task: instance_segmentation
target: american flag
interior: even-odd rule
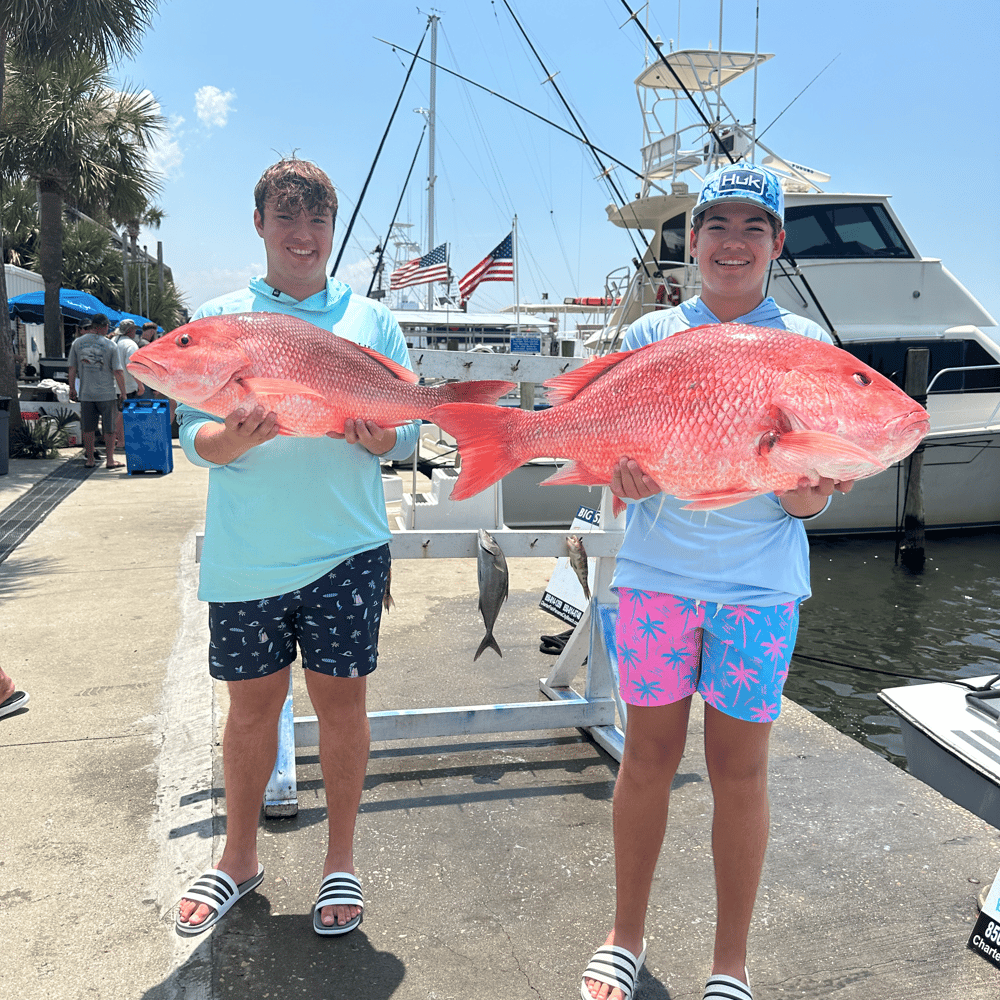
[[[390,289],[397,289],[413,285],[449,280],[448,251],[448,243],[443,243],[427,254],[403,264],[390,275]]]
[[[512,242],[513,232],[511,232],[490,254],[468,272],[459,282],[460,299],[466,302],[481,281],[513,281],[513,246]]]

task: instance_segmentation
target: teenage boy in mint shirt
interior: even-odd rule
[[[223,744],[227,823],[226,845],[217,867],[205,872],[182,897],[175,926],[184,935],[204,933],[264,878],[257,854],[257,824],[265,789],[276,759],[278,721],[288,687],[290,665],[300,653],[309,694],[319,721],[320,761],[327,798],[328,844],[312,921],[315,933],[326,936],[350,932],[362,922],[363,894],[353,863],[353,838],[370,745],[366,706],[366,676],[376,668],[379,624],[389,567],[389,539],[379,457],[406,457],[416,445],[417,425],[383,429],[360,414],[345,422],[344,433],[316,439],[278,436],[275,413],[241,406],[222,420],[185,405],[177,408],[181,444],[191,462],[210,468],[205,534],[198,596],[209,603],[209,673],[227,683],[230,703]],[[265,246],[267,273],[244,289],[205,304],[194,317],[249,311],[284,312],[331,331],[410,367],[405,341],[390,311],[326,275],[338,200],[328,176],[311,162],[290,158],[267,169],[256,186],[254,224]]]
[[[767,759],[770,729],[778,713],[797,628],[799,603],[810,595],[808,549],[803,520],[822,513],[834,491],[849,492],[853,484],[825,479],[779,495],[766,494],[714,512],[682,510],[684,502],[665,494],[635,461],[623,456],[614,472],[610,489],[628,504],[625,538],[617,557],[613,585],[620,599],[616,631],[622,700],[629,705],[624,751],[614,796],[616,905],[613,928],[584,973],[582,1000],[630,1000],[645,954],[644,924],[654,870],[665,834],[670,787],[684,751],[692,696],[696,690],[705,702],[705,751],[714,800],[712,839],[717,891],[715,948],[704,997],[752,1000],[747,971],[747,938],[768,837]],[[813,322],[790,313],[762,294],[768,266],[782,253],[784,197],[777,177],[752,164],[735,164],[708,176],[692,212],[691,255],[698,260],[702,295],[636,321],[626,332],[622,349],[634,349],[702,324],[735,323],[788,329],[815,339],[832,339]]]

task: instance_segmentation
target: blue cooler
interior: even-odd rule
[[[173,471],[173,457],[169,401],[164,399],[143,400],[138,398],[126,400],[123,409],[123,418],[127,472],[131,474],[149,471],[167,473]]]

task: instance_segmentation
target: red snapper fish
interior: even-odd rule
[[[553,407],[538,412],[456,403],[434,409],[430,419],[456,439],[462,459],[461,473],[450,495],[457,500],[474,495],[533,457],[553,456],[573,460],[544,483],[608,485],[619,457],[629,456],[668,493],[686,501],[689,510],[722,508],[764,493],[794,489],[804,477],[815,485],[821,476],[844,482],[874,475],[913,451],[929,429],[928,413],[888,379],[840,348],[789,331],[736,324],[716,324],[691,329],[638,349],[604,356],[544,383]]]
[[[342,433],[346,418],[364,418],[386,428],[426,417],[437,405],[453,403],[493,403],[516,385],[505,381],[467,381],[431,387],[417,385],[418,375],[381,354],[294,317],[279,313],[255,312],[206,317],[183,326],[135,352],[126,366],[133,377],[174,399],[223,418],[242,404],[251,408],[257,404],[277,415],[280,434],[317,438],[331,431]]]

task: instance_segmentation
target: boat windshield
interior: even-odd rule
[[[821,258],[826,259],[898,258],[912,258],[913,256],[891,218],[882,205],[875,203],[789,206],[786,211],[786,246],[795,259]]]

